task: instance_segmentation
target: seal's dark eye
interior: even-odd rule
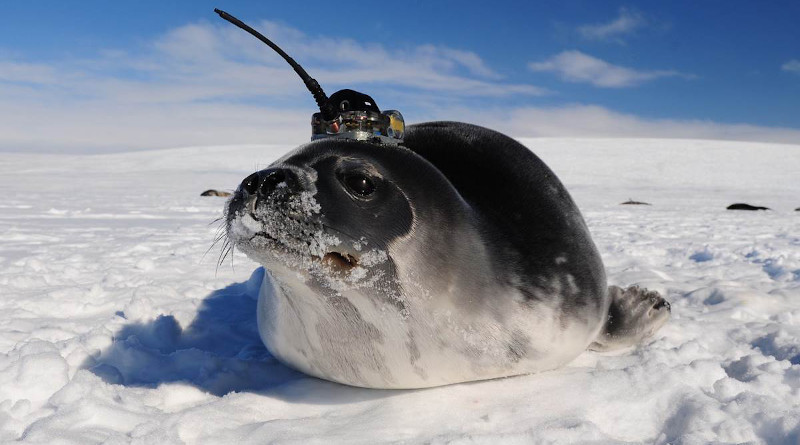
[[[343,180],[344,185],[354,194],[364,197],[371,195],[375,190],[375,183],[368,177],[359,173],[352,173],[344,175]]]

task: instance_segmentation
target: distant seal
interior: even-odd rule
[[[730,210],[745,210],[749,211],[768,210],[772,210],[767,207],[759,206],[755,206],[745,203],[735,203],[730,205],[725,209]]]
[[[209,196],[220,197],[227,197],[231,196],[231,193],[212,189],[210,189],[201,193],[201,196],[205,197]]]
[[[629,200],[619,204],[622,205],[643,205],[650,206],[651,204],[646,202],[638,201],[632,200],[634,199],[629,199]]]
[[[242,182],[226,206],[227,234],[239,249],[267,268],[258,303],[259,334],[277,359],[308,374],[344,384],[375,388],[419,388],[544,371],[562,366],[587,349],[607,350],[633,345],[659,328],[669,317],[669,304],[655,293],[636,288],[607,287],[603,264],[579,210],[555,174],[532,152],[509,137],[481,127],[454,122],[434,122],[408,127],[404,145],[392,146],[351,140],[323,139],[303,145]]]

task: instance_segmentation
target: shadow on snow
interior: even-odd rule
[[[111,346],[97,357],[88,359],[82,366],[109,383],[127,386],[156,387],[163,383],[182,382],[219,396],[232,392],[257,392],[292,401],[309,401],[327,403],[345,403],[387,396],[398,391],[369,390],[341,385],[309,377],[278,362],[264,346],[258,334],[256,316],[257,298],[264,274],[264,268],[257,268],[246,282],[232,284],[225,288],[213,292],[204,300],[194,320],[183,330],[172,315],[162,315],[148,323],[132,323],[125,326],[115,335]]]

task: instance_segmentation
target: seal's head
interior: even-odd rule
[[[229,236],[236,246],[275,274],[291,273],[318,286],[339,290],[344,287],[371,284],[391,272],[392,266],[387,254],[388,244],[408,234],[412,226],[412,209],[407,197],[397,182],[389,158],[397,157],[397,150],[384,150],[372,144],[346,140],[323,140],[303,146],[268,167],[245,178],[228,203],[226,216]]]

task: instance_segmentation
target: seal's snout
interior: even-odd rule
[[[269,168],[252,174],[243,180],[239,188],[244,193],[248,195],[255,195],[259,197],[267,197],[278,188],[283,187],[294,189],[297,184],[297,179],[295,175],[291,170],[283,168]]]

